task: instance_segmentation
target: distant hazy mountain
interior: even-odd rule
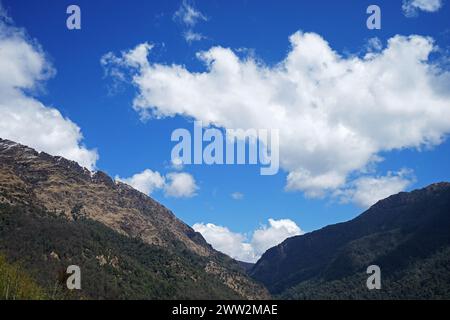
[[[237,262],[245,272],[249,272],[254,266],[256,264],[252,263],[240,261],[237,261]]]
[[[249,273],[256,279],[264,283],[272,293],[282,298],[297,299],[322,299],[373,298],[450,299],[450,183],[439,183],[417,191],[397,194],[379,202],[361,215],[349,222],[328,226],[320,230],[288,239],[281,244],[267,251]],[[369,265],[378,265],[381,269],[382,289],[369,291],[366,286],[367,275],[366,270]]]
[[[6,270],[12,270],[20,265],[20,274],[26,273],[25,288],[29,282],[33,292],[29,297],[36,297],[114,299],[138,298],[147,299],[187,299],[204,298],[229,299],[236,298],[257,299],[270,297],[266,290],[247,276],[237,262],[211,248],[201,235],[179,220],[165,207],[125,184],[116,182],[100,171],[93,174],[72,161],[42,153],[10,141],[0,139],[0,261]],[[70,293],[64,289],[65,269],[70,265],[80,265],[82,277],[82,291]],[[11,277],[2,276],[0,280],[0,295],[11,288]]]

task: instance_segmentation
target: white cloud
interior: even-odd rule
[[[356,179],[346,188],[336,191],[335,195],[344,203],[352,202],[363,208],[368,208],[377,202],[390,196],[406,190],[415,180],[412,170],[404,169],[397,172],[390,172],[385,176],[363,176]]]
[[[187,0],[183,0],[179,8],[173,16],[173,20],[179,22],[187,29],[183,32],[183,36],[187,43],[191,44],[196,41],[200,41],[207,38],[202,34],[193,30],[196,24],[199,22],[208,20],[208,18],[194,7],[193,3],[189,3]]]
[[[129,178],[121,178],[116,176],[115,180],[120,181],[129,185],[145,194],[149,195],[155,190],[163,188],[165,184],[165,180],[163,176],[158,172],[153,171],[146,168],[143,172],[136,174]]]
[[[274,66],[267,66],[251,57],[240,58],[231,49],[216,47],[198,54],[198,58],[206,64],[205,72],[192,72],[181,65],[165,65],[145,60],[138,67],[128,58],[137,50],[142,53],[142,45],[115,58],[122,67],[126,66],[139,92],[134,101],[134,108],[144,116],[165,117],[184,115],[203,121],[204,125],[212,124],[227,128],[260,128],[280,130],[280,151],[281,167],[288,172],[286,190],[300,190],[313,197],[324,196],[346,185],[348,177],[369,166],[379,153],[407,148],[419,148],[441,144],[450,129],[450,74],[429,60],[429,55],[436,49],[431,38],[414,35],[406,37],[397,35],[390,39],[384,49],[370,44],[371,49],[363,56],[343,56],[334,51],[326,41],[317,34],[297,32],[290,37],[291,47],[286,58]]]
[[[440,0],[403,0],[403,4],[402,7],[404,14],[408,17],[412,17],[417,16],[419,10],[420,11],[431,12],[435,12],[439,10],[442,6],[444,1]]]
[[[239,192],[233,192],[231,195],[231,197],[235,200],[242,200],[244,198],[244,194],[243,194]]]
[[[180,173],[175,172],[167,174],[166,179],[167,177],[167,182],[164,189],[166,196],[178,198],[187,198],[195,196],[198,189],[194,177],[190,174],[182,172]]]
[[[142,172],[134,175],[128,178],[122,178],[116,175],[115,180],[125,183],[147,195],[151,194],[155,191],[160,190],[164,191],[165,196],[177,198],[189,198],[195,196],[198,189],[199,189],[194,178],[191,174],[183,172],[175,172],[169,173],[164,177],[158,172],[147,169]]]
[[[39,151],[44,151],[50,154],[61,156],[76,161],[81,165],[91,170],[95,169],[95,164],[98,158],[97,152],[86,148],[82,144],[83,137],[79,127],[68,119],[63,117],[57,109],[45,105],[32,96],[32,93],[38,91],[43,82],[53,76],[55,72],[44,53],[36,41],[28,38],[25,31],[12,25],[12,22],[0,5],[0,137],[18,142],[29,146]]]
[[[177,158],[175,158],[171,160],[171,167],[175,170],[182,170],[184,166],[184,165],[181,159]]]
[[[186,41],[186,42],[191,43],[195,41],[199,41],[205,39],[206,37],[200,33],[192,31],[193,30],[186,30],[188,31],[184,32],[184,37]]]
[[[377,52],[383,49],[383,45],[381,41],[378,37],[372,37],[374,38],[369,38],[367,42],[366,47],[367,52]]]
[[[204,15],[191,4],[186,0],[183,0],[179,8],[175,13],[173,17],[175,21],[179,21],[184,24],[188,27],[193,27],[200,21],[207,21],[207,17]]]
[[[255,254],[258,258],[267,250],[272,247],[281,243],[287,238],[294,236],[303,234],[304,233],[296,224],[296,223],[288,219],[277,220],[269,219],[269,227],[264,227],[259,229],[254,232],[252,238],[251,243],[254,250]]]
[[[218,226],[211,223],[205,224],[201,223],[193,224],[193,229],[197,232],[201,233],[205,240],[213,246],[217,250],[241,261],[250,262],[256,261],[253,249],[250,243],[245,242],[246,238],[244,235],[232,232],[226,227]]]
[[[277,220],[269,219],[269,226],[264,226],[254,231],[251,239],[248,241],[246,236],[239,233],[235,233],[224,227],[215,225],[211,223],[206,224],[198,223],[193,226],[193,229],[201,234],[215,249],[228,255],[235,259],[246,262],[256,262],[266,250],[281,243],[286,239],[293,236],[300,235],[304,233],[294,222],[288,219]]]

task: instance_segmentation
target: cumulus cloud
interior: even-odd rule
[[[198,187],[194,178],[191,174],[186,173],[182,172],[178,173],[179,172],[174,172],[167,175],[167,182],[164,188],[165,194],[170,197],[181,198],[179,197],[187,198],[195,196],[198,189]]]
[[[115,180],[125,183],[140,191],[145,194],[149,195],[155,191],[160,190],[164,191],[165,196],[177,198],[189,198],[195,196],[198,189],[198,187],[194,178],[191,174],[183,172],[175,172],[169,173],[164,177],[158,172],[147,169],[142,172],[134,175],[128,178],[122,178],[116,175]]]
[[[45,106],[31,94],[40,90],[43,82],[53,76],[55,72],[42,49],[34,40],[28,38],[25,31],[14,26],[12,22],[0,5],[0,137],[18,142],[29,146],[39,151],[44,151],[50,154],[64,157],[76,161],[81,165],[91,170],[95,169],[95,164],[98,158],[97,152],[86,148],[82,144],[83,137],[80,129],[75,123],[64,117],[56,108]]]
[[[254,250],[255,254],[258,258],[268,249],[283,242],[287,238],[294,236],[303,234],[304,233],[292,220],[286,219],[277,220],[269,219],[269,227],[264,227],[259,229],[254,232],[252,238],[251,243]]]
[[[417,16],[418,12],[418,11],[431,12],[435,12],[439,10],[442,6],[444,1],[440,0],[403,0],[403,4],[402,7],[404,14],[408,17],[412,17]]]
[[[232,49],[214,46],[209,51],[197,53],[197,57],[205,64],[206,70],[202,72],[194,72],[181,65],[153,63],[148,57],[151,46],[144,44],[116,56],[110,53],[131,76],[138,92],[133,104],[135,109],[143,115],[157,118],[184,115],[201,121],[206,125],[213,124],[220,127],[249,129],[254,128],[279,129],[281,167],[288,172],[286,190],[302,191],[308,196],[319,198],[347,185],[349,177],[371,164],[380,152],[410,148],[420,148],[439,145],[450,130],[450,73],[428,58],[436,48],[431,38],[416,35],[408,36],[394,36],[385,44],[369,44],[371,49],[364,54],[356,56],[344,56],[337,53],[319,34],[297,32],[290,37],[291,47],[286,57],[276,65],[269,66],[251,57],[240,58]],[[137,65],[130,58],[136,53],[147,58]]]
[[[348,187],[338,191],[334,194],[344,203],[354,203],[363,208],[368,208],[380,200],[387,198],[391,195],[396,194],[405,190],[416,180],[412,171],[408,169],[403,169],[397,172],[388,172],[388,174],[384,176],[363,176],[356,179],[350,183]]]
[[[246,262],[256,262],[266,250],[281,243],[286,239],[293,236],[300,235],[304,233],[294,222],[288,219],[277,220],[269,219],[269,226],[264,226],[254,231],[250,240],[243,234],[233,232],[225,227],[215,225],[211,223],[206,224],[202,223],[198,223],[193,226],[193,229],[198,232],[217,250],[230,256],[235,259]]]
[[[121,178],[117,176],[115,179],[129,185],[145,194],[150,195],[154,190],[163,188],[165,184],[165,180],[163,176],[158,172],[153,171],[149,169],[147,169],[142,172],[136,174],[129,178]]]
[[[241,234],[232,232],[228,228],[215,225],[211,223],[205,224],[201,223],[193,224],[193,229],[197,232],[201,233],[205,240],[217,250],[241,261],[250,262],[256,261],[251,244],[246,242],[246,237]]]

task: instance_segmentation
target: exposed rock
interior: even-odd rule
[[[60,260],[60,258],[58,254],[56,252],[52,251],[50,254],[50,257],[53,259]]]

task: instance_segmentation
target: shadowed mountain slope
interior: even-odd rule
[[[282,297],[299,299],[320,298],[330,299],[339,298],[450,298],[450,183],[437,183],[423,189],[407,193],[401,193],[380,201],[358,217],[348,222],[328,226],[320,230],[288,239],[281,244],[267,251],[249,273],[256,279],[264,283],[272,293]],[[367,267],[371,265],[377,265],[381,268],[382,278],[382,289],[370,291],[366,288]]]

